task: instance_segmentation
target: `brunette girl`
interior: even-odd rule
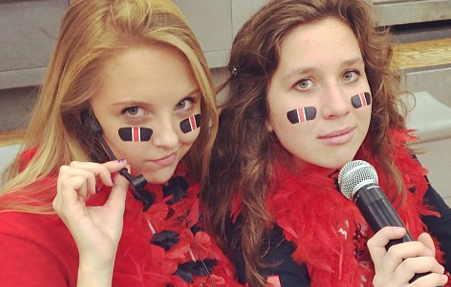
[[[443,286],[447,281],[444,270],[451,270],[451,211],[434,189],[427,183],[426,172],[407,145],[415,138],[408,129],[400,110],[398,81],[390,65],[392,52],[386,32],[376,30],[369,5],[360,0],[275,0],[270,2],[247,21],[235,38],[230,59],[229,97],[221,109],[219,132],[213,149],[208,183],[203,194],[210,228],[234,262],[241,282],[249,282],[250,286],[347,286]],[[393,204],[415,240],[392,246],[387,252],[385,245],[391,240],[403,237],[407,231],[403,228],[387,227],[374,234],[355,205],[341,194],[337,185],[338,171],[351,160],[364,160],[376,168],[380,185]],[[410,284],[414,274],[427,273]]]

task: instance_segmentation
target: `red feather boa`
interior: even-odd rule
[[[208,234],[202,231],[202,225],[199,206],[199,199],[200,185],[189,178],[183,165],[179,164],[176,175],[182,176],[188,181],[189,186],[183,199],[174,203],[168,203],[172,196],[165,197],[161,185],[147,185],[146,189],[152,192],[155,196],[155,201],[147,211],[143,212],[143,206],[141,201],[135,199],[129,191],[127,196],[123,232],[117,251],[113,282],[119,286],[121,282],[128,282],[135,281],[137,286],[172,286],[177,287],[200,286],[212,286],[212,280],[215,286],[222,286],[237,287],[241,286],[235,279],[235,272],[232,265]],[[186,282],[175,274],[181,265],[194,262],[194,259],[200,264],[200,260],[216,260],[211,273],[211,279],[207,276],[200,276],[192,275],[193,282]],[[178,233],[178,242],[167,250],[153,243],[154,234],[167,230]],[[91,199],[88,205],[98,205],[106,201],[109,195],[109,189],[104,187],[100,190],[99,194]],[[194,233],[190,229],[194,226],[201,229]],[[189,229],[186,223],[189,222]]]
[[[301,175],[294,174],[290,168],[279,162],[274,165],[278,185],[267,197],[266,203],[269,212],[277,223],[283,230],[285,238],[294,243],[296,249],[292,256],[297,263],[307,265],[311,280],[312,286],[336,286],[350,287],[373,286],[374,267],[366,247],[366,242],[373,234],[369,227],[354,203],[346,198],[337,191],[336,181],[337,173],[331,176],[327,176],[327,171],[319,167],[311,166]],[[395,202],[395,206],[399,203],[404,207],[397,210],[401,218],[414,238],[418,237],[426,228],[420,219],[420,215],[438,215],[423,204],[423,198],[428,186],[425,178],[426,170],[413,158],[405,147],[405,142],[414,139],[402,131],[390,134],[396,146],[396,154],[395,165],[401,170],[407,190],[414,188],[415,192],[406,191],[407,195],[405,202]],[[375,167],[379,175],[383,173],[380,167],[361,150],[355,158],[367,161]],[[389,198],[393,198],[394,192],[382,176],[378,183]],[[235,218],[240,212],[241,200],[236,200],[232,207],[232,214]],[[437,257],[440,261],[442,255],[437,246]]]
[[[128,192],[125,207],[123,231],[116,255],[113,278],[113,286],[127,286],[131,287],[160,286],[186,287],[205,286],[237,287],[242,286],[236,281],[234,267],[207,233],[203,231],[203,223],[199,198],[200,184],[191,179],[184,165],[179,163],[176,174],[184,178],[188,186],[181,200],[170,202],[173,198],[173,194],[165,196],[162,185],[147,184],[146,189],[154,195],[155,201],[147,211],[143,212],[143,203]],[[87,201],[87,206],[100,206],[105,204],[109,197],[111,188],[103,185],[98,181],[99,192]],[[153,241],[156,233],[160,233],[166,231],[170,231],[177,234],[178,240],[171,247],[166,249]],[[47,177],[30,187],[30,191],[37,184],[45,184],[45,192],[49,204],[54,197],[56,192],[55,187],[56,177]],[[22,170],[30,162],[37,152],[37,147],[23,152],[20,157]],[[176,274],[184,266],[184,274],[193,279],[188,282]],[[201,261],[211,267],[210,277],[206,275]],[[56,221],[60,222],[59,218],[55,215]],[[14,195],[20,200],[20,195]],[[70,271],[76,273],[75,269]]]

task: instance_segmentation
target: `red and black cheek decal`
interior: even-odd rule
[[[200,127],[201,121],[201,115],[199,114],[197,114],[192,116],[180,122],[180,128],[183,133],[188,133]]]
[[[130,141],[137,142],[148,141],[150,140],[153,133],[152,129],[144,127],[123,127],[125,128],[121,128],[117,131],[120,137],[123,141]]]
[[[309,107],[303,107],[289,111],[287,115],[288,120],[293,124],[314,120],[316,118],[317,110],[316,108],[312,106],[307,106]]]
[[[360,93],[351,97],[351,102],[354,108],[360,108],[366,106],[371,105],[372,97],[370,93],[366,92],[361,92],[363,93]]]

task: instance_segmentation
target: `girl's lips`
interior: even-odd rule
[[[151,160],[151,161],[159,165],[164,166],[168,166],[172,164],[176,158],[176,153],[175,152],[167,156],[160,158],[161,159]]]
[[[354,135],[353,130],[354,132],[354,128],[345,128],[345,129],[334,131],[323,135],[318,137],[318,139],[319,139],[326,144],[333,145],[339,145],[344,144],[352,140],[352,139]]]

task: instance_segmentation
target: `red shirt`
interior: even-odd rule
[[[162,186],[146,186],[155,196],[155,202],[147,211],[143,212],[143,203],[137,199],[129,192],[127,196],[123,231],[116,255],[113,283],[113,287],[156,286],[202,286],[210,286],[212,279],[215,286],[240,286],[234,279],[234,268],[202,228],[198,197],[199,185],[191,184],[180,202],[167,203],[171,197],[164,193]],[[33,286],[76,286],[78,267],[78,251],[71,234],[57,215],[43,215],[19,212],[0,213],[0,281],[2,287]],[[169,230],[178,234],[178,242],[165,249],[154,242],[154,235]],[[102,187],[98,194],[89,199],[87,205],[103,205],[109,196],[110,188]],[[204,276],[200,258],[212,268],[211,278]],[[180,273],[192,279],[187,282],[182,279]],[[183,210],[187,213],[190,229],[187,225]],[[55,193],[54,189],[48,191]]]
[[[65,225],[56,215],[41,215],[17,212],[0,213],[0,279],[2,286],[76,286],[78,263],[78,250],[72,237]]]

